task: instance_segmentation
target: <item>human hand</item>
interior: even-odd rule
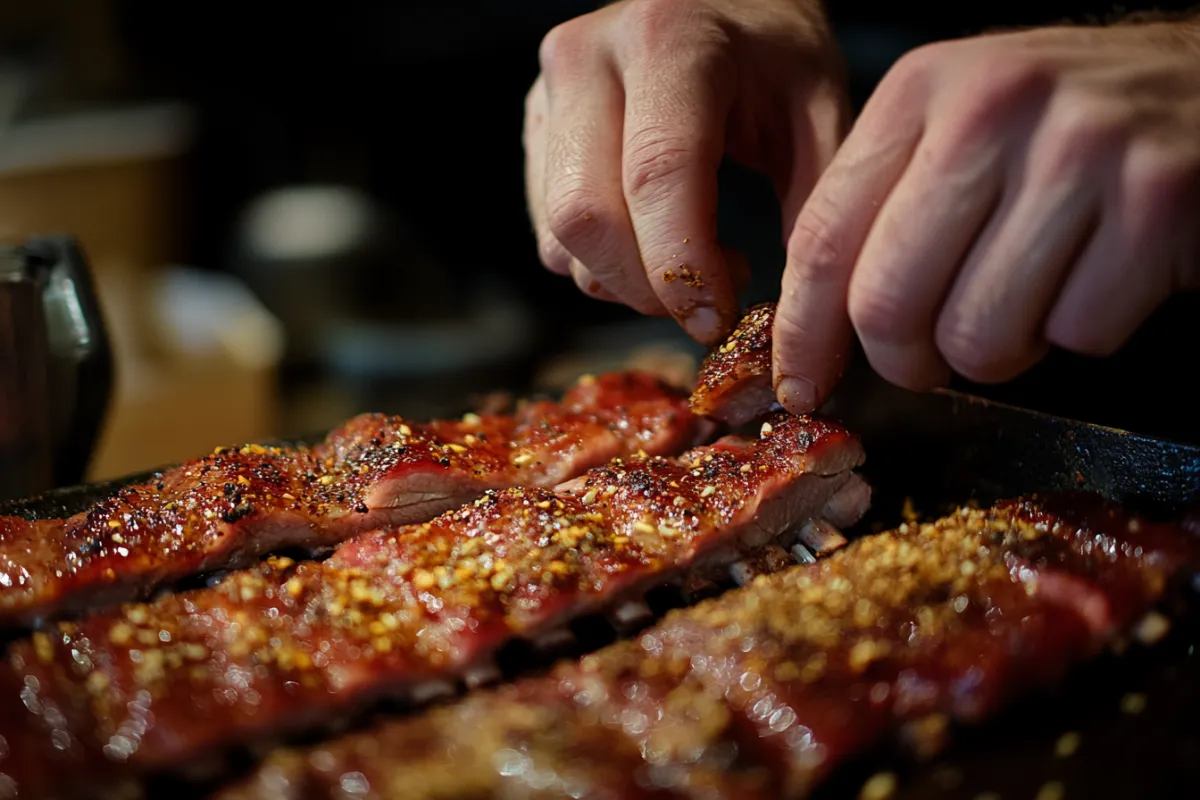
[[[528,201],[543,264],[555,273],[572,276],[583,291],[596,298],[621,302],[647,314],[674,316],[696,340],[712,346],[729,333],[738,317],[737,284],[746,280],[744,261],[720,246],[716,238],[717,170],[724,154],[772,177],[782,201],[785,234],[844,131],[847,112],[838,66],[817,0],[625,0],[555,27],[540,49],[542,71],[526,99],[525,139]]]
[[[976,382],[1005,382],[1037,363],[1052,345],[1082,354],[1109,355],[1173,292],[1200,286],[1197,256],[1200,197],[1200,26],[1176,22],[1108,27],[1062,27],[952,41],[919,48],[901,59],[879,85],[798,217],[789,241],[787,264],[774,332],[774,380],[780,402],[801,413],[820,406],[838,379],[854,328],[875,371],[900,386],[921,391],[946,383],[952,370]]]

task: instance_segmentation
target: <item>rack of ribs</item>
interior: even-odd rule
[[[570,619],[598,611],[620,615],[652,588],[710,575],[765,549],[800,542],[822,553],[846,542],[829,528],[855,523],[866,510],[870,492],[854,469],[864,460],[859,441],[834,423],[781,414],[764,424],[759,439],[726,437],[673,458],[642,456],[620,458],[553,489],[515,488],[495,491],[422,525],[368,532],[345,542],[325,561],[297,563],[279,556],[226,576],[214,585],[55,624],[11,645],[0,674],[0,778],[30,797],[98,791],[144,775],[192,767],[229,748],[315,728],[384,696],[421,704],[461,682],[484,683],[498,648],[512,640],[553,638]]]
[[[686,395],[641,372],[623,372],[582,379],[558,402],[529,403],[512,415],[467,415],[460,419],[422,424],[379,414],[365,414],[350,420],[313,448],[249,446],[223,449],[167,471],[148,483],[127,487],[71,519],[32,520],[0,516],[0,628],[33,624],[43,619],[149,596],[154,590],[202,573],[246,566],[269,552],[296,547],[319,552],[367,529],[425,521],[480,496],[485,490],[520,485],[549,487],[618,456],[645,452],[652,455],[675,453],[702,440],[707,427],[688,410]]]
[[[1199,540],[1179,527],[1147,522],[1089,496],[1057,496],[1040,500],[1013,501],[859,539],[826,559],[769,576],[692,608],[674,612],[641,634],[531,678],[319,745],[275,752],[248,780],[226,790],[222,799],[338,797],[472,798],[646,797],[797,798],[806,796],[846,759],[888,739],[900,741],[914,757],[928,757],[943,747],[954,724],[980,723],[1021,693],[1060,678],[1071,666],[1126,636],[1162,633],[1165,617],[1153,610],[1168,594],[1172,581],[1200,567]]]

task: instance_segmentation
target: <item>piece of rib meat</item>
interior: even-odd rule
[[[798,798],[805,796],[840,764],[886,737],[899,735],[916,756],[928,757],[944,746],[951,723],[982,723],[1023,690],[1061,678],[1071,665],[1130,633],[1167,593],[1173,578],[1200,568],[1198,540],[1178,527],[1147,522],[1088,496],[1058,496],[1038,501],[1006,502],[986,510],[963,510],[941,520],[864,538],[817,563],[769,576],[693,608],[671,613],[656,627],[541,676],[470,696],[460,702],[312,747],[277,751],[246,781],[224,793],[223,799],[339,797],[348,785],[362,796],[539,798],[578,797]]]
[[[772,380],[772,332],[775,315],[775,303],[764,303],[750,307],[727,340],[709,353],[701,365],[696,386],[690,401],[694,413],[721,421],[736,427],[759,418],[777,406]]]
[[[324,724],[383,695],[422,703],[488,665],[499,647],[519,637],[535,641],[583,614],[620,608],[652,588],[720,570],[775,542],[787,547],[814,516],[840,527],[858,521],[869,503],[869,488],[853,469],[864,460],[859,441],[834,423],[779,414],[754,442],[728,437],[673,459],[646,456],[615,460],[553,491],[526,487],[496,491],[422,525],[359,535],[320,563],[273,558],[211,586],[53,626],[13,645],[0,671],[0,771],[27,796],[61,796],[147,773],[190,768],[221,749]],[[813,530],[806,542],[819,549],[832,535]]]
[[[313,449],[251,446],[225,449],[170,470],[148,483],[127,487],[87,511],[65,520],[34,521],[0,516],[0,627],[33,623],[41,619],[147,596],[155,589],[201,573],[247,565],[263,555],[283,547],[327,548],[359,532],[383,526],[424,521],[481,495],[486,489],[520,485],[551,486],[619,455],[675,453],[696,443],[708,431],[689,411],[685,395],[644,373],[624,372],[583,379],[558,402],[529,403],[508,416],[466,415],[460,420],[419,423],[380,414],[365,414],[348,421]]]

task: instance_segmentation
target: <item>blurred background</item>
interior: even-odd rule
[[[634,361],[684,373],[703,353],[672,324],[585,298],[571,282],[541,269],[524,207],[521,129],[524,95],[537,73],[537,43],[553,25],[597,7],[597,2],[354,2],[303,4],[125,0],[8,0],[0,4],[0,240],[58,231],[78,235],[92,264],[118,362],[114,401],[90,477],[103,478],[186,458],[221,444],[320,431],[361,410],[386,410],[418,417],[457,412],[471,396],[495,390],[551,391],[581,373]],[[890,4],[830,3],[859,104],[898,55],[919,44],[999,25],[1036,24],[1109,8],[1061,3]],[[1194,433],[1191,391],[1157,390],[1154,412],[1145,411],[1146,380],[1162,372],[1145,354],[1164,352],[1153,343],[1124,357],[1120,369],[1057,356],[1024,382],[986,392],[1051,410],[1181,436]],[[727,242],[745,252],[755,270],[745,303],[776,296],[783,251],[776,203],[763,182],[731,165],[724,171],[720,226]],[[1163,323],[1147,337],[1173,342],[1179,354],[1171,378],[1196,365],[1193,328]]]

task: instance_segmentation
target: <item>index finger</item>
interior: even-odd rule
[[[717,175],[725,146],[725,123],[732,101],[732,85],[701,64],[662,67],[645,61],[627,67],[625,84],[627,89],[623,159],[623,191],[650,286],[667,310],[693,338],[706,345],[715,345],[731,331],[738,317],[738,302],[727,262],[716,235]]]
[[[779,402],[792,413],[811,413],[824,402],[843,372],[853,332],[846,302],[852,272],[879,210],[910,161],[921,132],[919,125],[909,126],[878,118],[868,106],[815,186],[798,215],[788,241],[787,258],[773,334],[773,378]]]

